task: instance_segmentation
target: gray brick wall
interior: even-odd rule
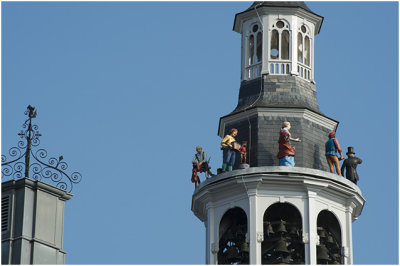
[[[234,112],[242,110],[250,105],[270,107],[275,106],[289,106],[304,107],[320,113],[320,111],[316,97],[316,89],[315,84],[312,83],[296,76],[289,76],[267,75],[263,77],[263,83],[261,82],[261,77],[250,81],[243,81],[240,88],[238,104],[234,111]],[[263,93],[259,95],[263,85]]]
[[[329,129],[304,118],[294,117],[289,115],[283,116],[269,115],[265,112],[256,115],[249,119],[251,126],[251,138],[249,138],[249,123],[247,119],[233,122],[227,125],[225,135],[228,134],[230,129],[234,127],[238,129],[239,133],[236,139],[240,143],[245,140],[251,142],[250,151],[247,159],[250,160],[250,166],[278,166],[278,160],[277,155],[279,147],[278,145],[279,133],[283,121],[289,121],[291,124],[291,133],[293,138],[300,138],[302,142],[291,142],[295,147],[295,158],[296,166],[323,170],[327,171],[328,167],[325,156],[325,143],[328,139]],[[238,168],[239,160],[238,157],[234,168]]]

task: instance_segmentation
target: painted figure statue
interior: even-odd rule
[[[359,177],[356,170],[357,166],[357,165],[362,163],[362,161],[360,158],[356,157],[354,152],[353,147],[348,147],[348,151],[346,154],[349,158],[345,159],[342,165],[341,170],[343,174],[346,172],[346,178],[356,184],[359,179]]]
[[[280,136],[278,141],[279,145],[279,151],[277,156],[279,160],[279,166],[295,166],[294,155],[295,157],[295,147],[291,145],[290,141],[299,142],[300,142],[300,139],[298,138],[295,139],[291,137],[291,135],[289,131],[291,127],[291,126],[290,122],[283,122],[282,128],[281,128],[280,132]]]
[[[223,151],[223,159],[222,172],[228,171],[232,171],[233,170],[233,166],[235,162],[236,156],[236,152],[239,148],[240,150],[240,145],[237,144],[235,138],[238,134],[238,130],[234,128],[232,128],[229,134],[225,136],[223,140],[221,142],[221,148]]]
[[[210,172],[211,167],[209,165],[209,161],[207,161],[207,155],[206,153],[202,151],[202,147],[200,146],[196,146],[196,153],[192,161],[193,166],[192,173],[192,177],[191,179],[192,183],[195,183],[195,189],[199,183],[200,185],[200,179],[197,173],[198,172],[202,173],[204,171],[207,179],[209,174],[212,178],[212,176],[216,176]]]
[[[243,141],[242,145],[239,150],[240,154],[240,163],[242,164],[246,164],[247,148],[247,141]]]
[[[325,145],[326,151],[325,155],[328,163],[329,169],[331,173],[334,173],[334,166],[336,169],[336,171],[338,175],[343,176],[340,169],[339,160],[340,160],[344,159],[342,153],[338,140],[336,138],[336,133],[334,132],[330,132],[328,136],[329,138]],[[337,152],[341,156],[338,158]]]
[[[242,169],[246,169],[250,167],[248,163],[247,165],[246,159],[247,161],[247,141],[243,141],[242,145],[239,150],[240,154],[240,161],[239,168]]]

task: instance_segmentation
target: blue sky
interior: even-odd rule
[[[82,172],[83,180],[73,190],[74,197],[66,203],[64,249],[67,253],[67,264],[203,264],[205,260],[205,227],[191,212],[191,197],[194,187],[190,181],[191,161],[196,145],[201,145],[211,158],[211,165],[214,170],[221,165],[220,139],[217,135],[219,117],[226,115],[236,107],[240,83],[240,35],[232,31],[234,15],[248,8],[252,2],[2,2],[2,84],[1,102],[2,154],[6,154],[9,148],[17,144],[26,106],[30,104],[38,108],[36,122],[42,135],[41,144],[54,158],[62,154],[71,171]],[[337,135],[342,147],[354,146],[356,155],[364,160],[359,167],[359,184],[366,202],[362,215],[353,224],[354,264],[398,264],[398,2],[306,2],[310,9],[325,18],[322,27],[315,40],[315,75],[319,107],[324,114],[340,122]]]

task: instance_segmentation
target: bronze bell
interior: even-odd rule
[[[272,226],[270,222],[266,222],[267,226],[265,233],[268,237],[269,236],[273,234],[274,234],[274,232]]]
[[[286,241],[282,238],[280,238],[276,243],[275,247],[275,251],[280,254],[287,254],[285,255],[289,254],[289,252],[286,245]]]
[[[243,242],[241,245],[241,251],[244,252],[249,253],[249,246],[247,242]]]
[[[240,257],[238,253],[237,248],[234,246],[229,246],[227,249],[226,253],[226,257],[228,261],[233,262],[239,259],[240,259]]]
[[[334,253],[333,255],[332,253],[333,263],[334,264],[340,264],[341,256],[339,253]]]
[[[297,237],[299,236],[299,232],[296,227],[297,226],[292,226],[290,230],[289,235],[293,237]]]
[[[323,261],[327,261],[330,260],[328,252],[329,252],[327,248],[326,249],[325,245],[321,244],[319,245],[317,245],[317,260]]]
[[[327,244],[332,245],[335,243],[333,238],[331,234],[329,234],[326,241]]]
[[[285,226],[285,222],[282,220],[281,220],[279,225],[276,231],[279,233],[287,233],[287,231]]]
[[[327,236],[324,228],[320,227],[317,227],[317,232],[320,238],[326,238]]]

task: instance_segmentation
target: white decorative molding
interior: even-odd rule
[[[263,232],[257,232],[257,241],[261,243],[262,242],[264,241],[264,236]]]
[[[211,252],[214,254],[218,253],[219,249],[218,247],[218,243],[211,243]]]

